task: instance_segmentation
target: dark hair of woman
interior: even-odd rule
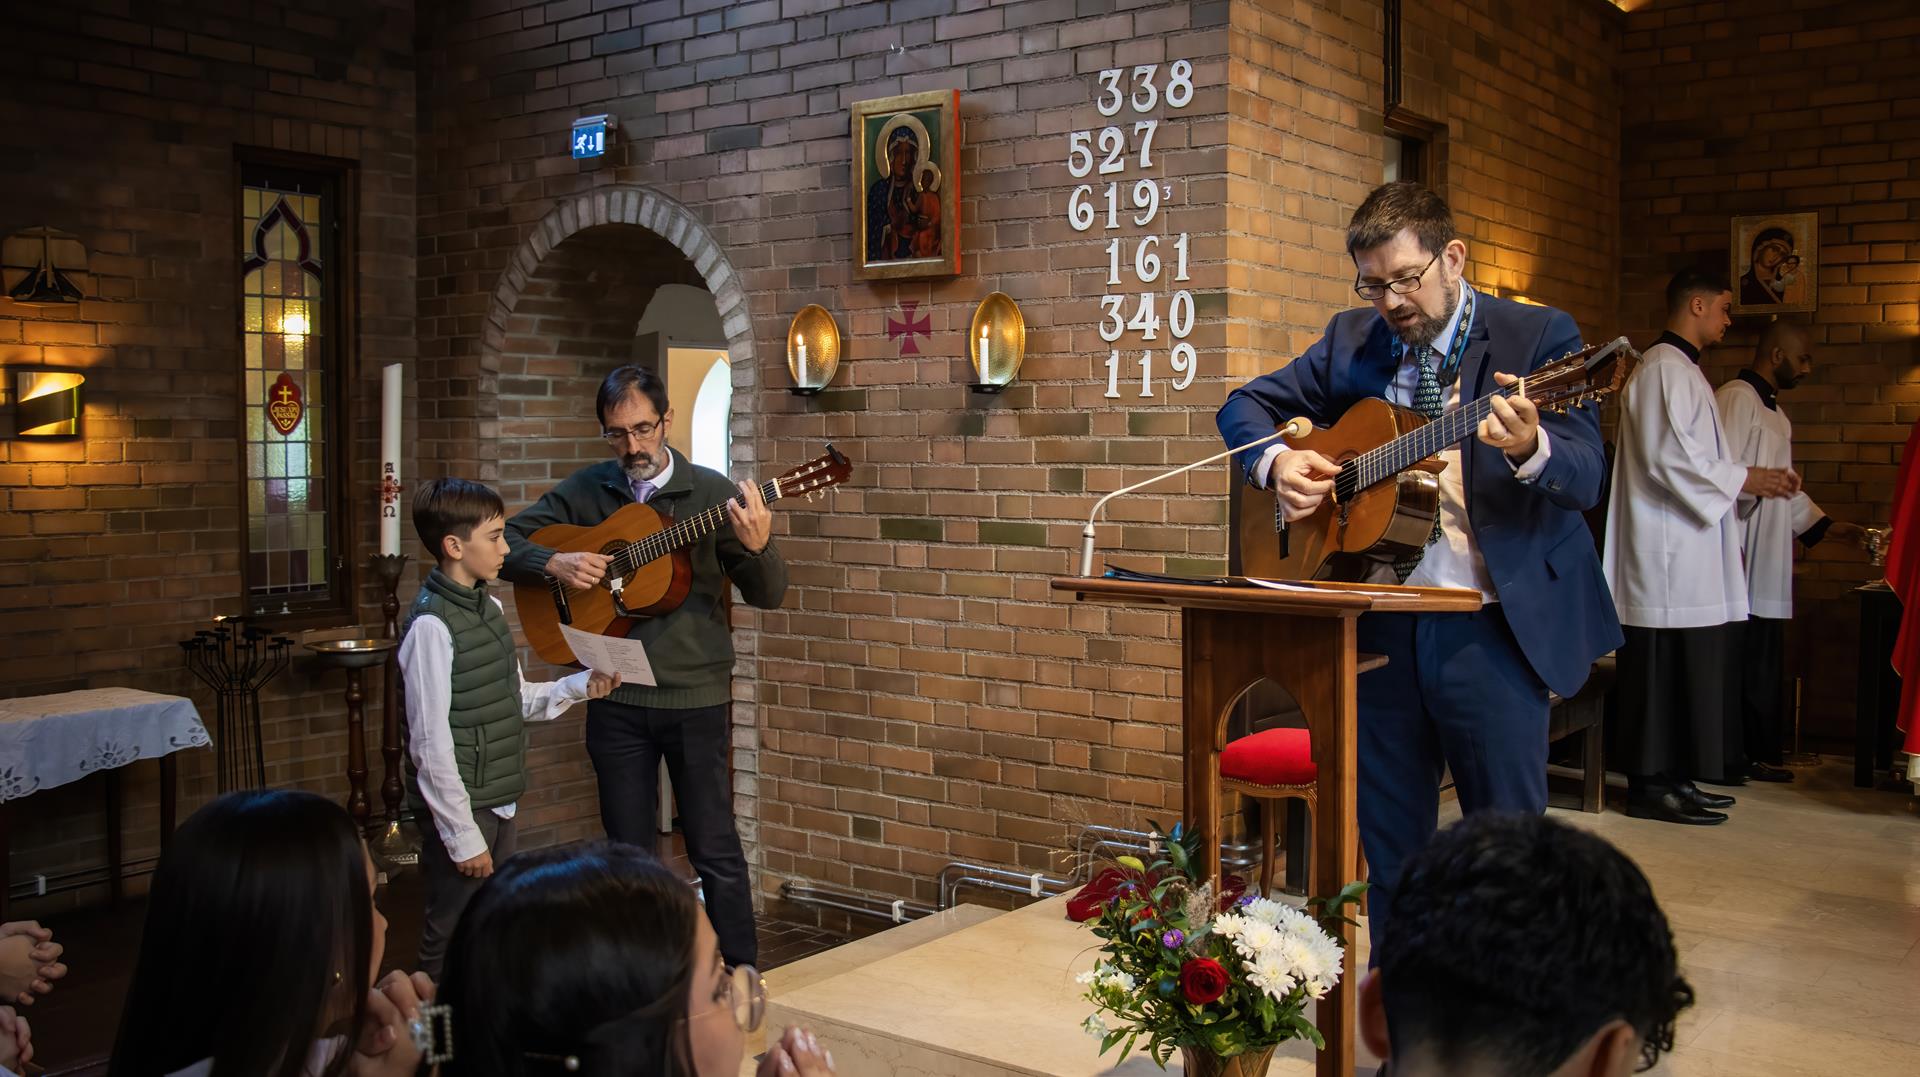
[[[343,1031],[360,1028],[371,978],[372,916],[364,848],[349,813],[327,798],[306,792],[262,790],[231,793],[203,806],[178,828],[153,877],[143,937],[108,1071],[109,1077],[159,1077],[211,1058],[213,1077],[302,1077],[315,1041],[336,1025]],[[352,1052],[345,1048],[331,1057],[322,1077],[344,1072]]]
[[[688,883],[641,849],[606,840],[520,853],[496,869],[465,910],[452,939],[437,1000],[451,1007],[454,1057],[440,1069],[444,1077],[529,1077],[566,1072],[566,1058],[578,1058],[580,1074],[694,1076],[686,1017],[694,971],[694,941],[701,910]]]

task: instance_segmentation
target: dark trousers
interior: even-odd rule
[[[1358,677],[1357,810],[1371,886],[1368,895],[1370,936],[1377,956],[1403,866],[1436,832],[1442,767],[1450,768],[1462,811],[1544,812],[1547,799],[1546,777],[1548,693],[1519,649],[1498,603],[1472,613],[1368,614],[1358,620],[1358,645],[1361,652],[1385,654],[1388,664]]]
[[[1782,747],[1785,736],[1785,699],[1782,689],[1786,620],[1751,616],[1746,623],[1744,639],[1740,648],[1741,725],[1744,737],[1743,748],[1748,761],[1778,766],[1783,763]]]
[[[702,881],[706,909],[728,965],[757,963],[757,943],[748,870],[735,822],[727,759],[731,744],[730,707],[725,705],[691,709],[660,709],[623,704],[604,699],[589,703],[585,742],[596,773],[603,826],[610,838],[652,850],[657,839],[658,766],[664,757],[677,803],[688,858]]]
[[[422,846],[419,860],[425,887],[425,909],[419,953],[419,969],[438,981],[448,945],[463,910],[485,880],[461,874],[443,844],[432,820],[426,817],[421,824]],[[472,817],[482,834],[496,870],[515,852],[517,841],[516,820],[502,818],[489,809],[473,809]]]
[[[1657,796],[1675,780],[1717,780],[1745,775],[1746,766],[1738,704],[1740,698],[1739,669],[1736,653],[1745,624],[1736,623],[1686,628],[1623,627],[1625,641],[1617,653],[1616,706],[1618,749],[1610,759],[1630,778],[1630,794]]]

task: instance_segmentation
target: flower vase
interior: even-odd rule
[[[1184,1072],[1189,1077],[1265,1077],[1276,1047],[1272,1046],[1232,1056],[1222,1056],[1202,1047],[1182,1045],[1181,1049]]]

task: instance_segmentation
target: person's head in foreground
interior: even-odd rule
[[[766,998],[758,973],[749,966],[728,969],[722,961],[715,934],[687,881],[644,851],[614,842],[596,841],[521,853],[496,870],[467,907],[451,941],[438,999],[451,1010],[452,1056],[440,1069],[445,1077],[530,1077],[541,1074],[685,1077],[735,1077],[745,1056],[749,1035],[762,1027]],[[805,1076],[832,1072],[809,1034],[791,1029],[760,1072]]]
[[[1360,988],[1360,1027],[1368,1048],[1389,1061],[1393,1077],[1471,1074],[1475,1077],[1616,1077],[1649,1067],[1672,1046],[1675,1016],[1694,1001],[1692,989],[1678,973],[1671,932],[1644,876],[1630,860],[1599,837],[1540,816],[1476,814],[1440,832],[1405,868],[1375,966]]]

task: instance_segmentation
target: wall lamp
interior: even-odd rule
[[[794,384],[788,390],[795,395],[809,396],[817,394],[828,386],[837,370],[842,348],[842,339],[836,323],[829,312],[817,304],[810,304],[799,311],[791,321],[787,341],[787,364]]]
[[[1023,316],[1017,304],[1006,294],[997,291],[984,298],[973,315],[969,335],[969,351],[976,378],[971,391],[996,395],[1003,391],[1015,380],[1023,360],[1026,343],[1026,330]]]
[[[78,372],[15,368],[7,372],[6,384],[11,400],[12,437],[30,439],[51,439],[79,437],[82,433],[84,375]]]

